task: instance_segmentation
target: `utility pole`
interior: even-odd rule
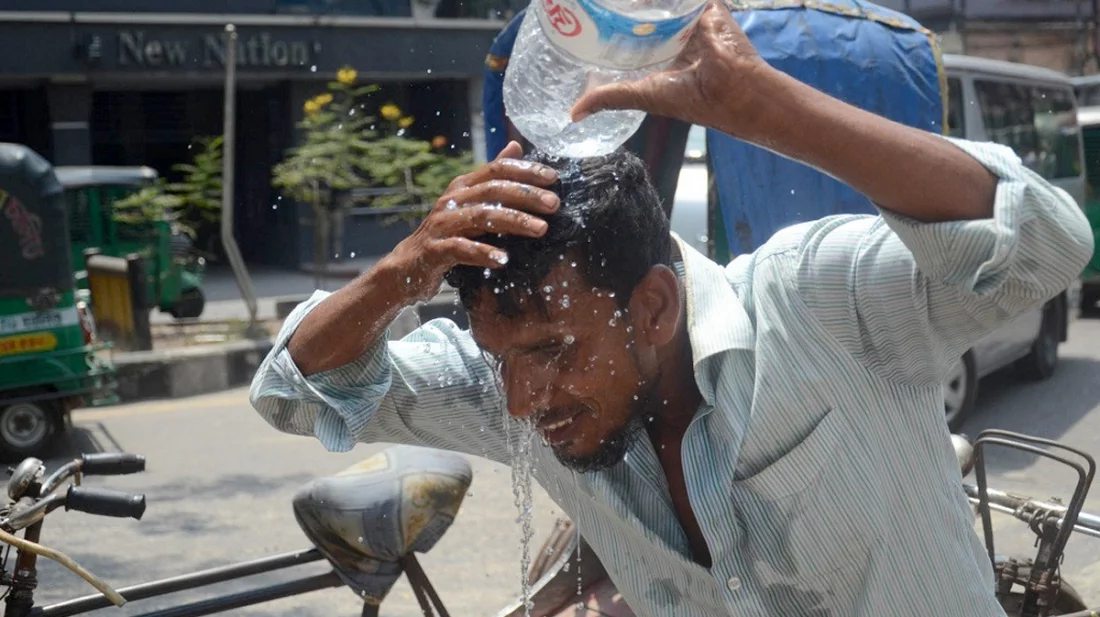
[[[235,239],[234,232],[235,139],[235,89],[237,54],[237,33],[234,24],[227,24],[225,28],[226,40],[224,109],[223,120],[223,158],[221,232],[222,244],[249,312],[249,336],[256,336],[260,334],[257,323],[257,302],[251,280]]]

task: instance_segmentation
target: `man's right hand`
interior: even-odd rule
[[[489,233],[503,233],[540,238],[548,226],[537,214],[555,212],[559,206],[558,195],[544,188],[558,180],[554,169],[518,159],[524,154],[518,143],[512,141],[495,160],[454,180],[417,229],[368,271],[322,301],[305,315],[288,342],[288,351],[302,374],[307,376],[341,367],[356,359],[383,335],[387,326],[403,309],[419,300],[429,300],[438,292],[447,271],[458,264],[489,268],[502,268],[508,259],[498,249],[471,239]]]
[[[508,256],[500,249],[471,239],[489,233],[508,234],[538,238],[546,232],[547,222],[535,215],[555,212],[560,204],[556,194],[544,188],[557,181],[557,173],[552,168],[519,159],[523,153],[519,143],[511,142],[496,159],[468,174],[455,178],[417,229],[384,258],[386,269],[397,274],[398,286],[403,273],[406,290],[406,304],[431,299],[438,292],[446,272],[458,264],[495,269],[505,266]]]

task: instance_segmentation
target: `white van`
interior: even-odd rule
[[[1012,147],[1028,166],[1067,192],[1084,208],[1086,184],[1073,85],[1068,76],[1038,67],[949,54],[944,56],[948,87],[949,134],[977,141],[992,141]],[[1058,345],[1066,340],[1069,320],[1076,315],[1080,285],[1076,284],[1041,309],[1027,314],[991,333],[960,358],[944,383],[945,413],[950,428],[957,429],[974,407],[979,379],[1011,365],[1033,380],[1050,378],[1058,362]],[[707,255],[708,226],[707,209],[708,180],[705,162],[706,134],[700,126],[691,127],[672,209],[671,228],[684,239]]]

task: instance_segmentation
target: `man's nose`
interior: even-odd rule
[[[511,372],[507,380],[507,406],[509,414],[516,419],[523,419],[532,415],[536,410],[547,407],[550,399],[550,380],[532,378],[530,373],[524,372]]]

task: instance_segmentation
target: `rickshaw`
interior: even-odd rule
[[[1093,257],[1082,274],[1081,305],[1081,315],[1095,316],[1100,315],[1100,193],[1100,128],[1100,106],[1079,107],[1078,119],[1084,145],[1086,178],[1088,184],[1085,211],[1092,227],[1096,246]]]
[[[119,257],[136,252],[144,256],[147,276],[147,306],[154,307],[178,319],[197,318],[203,313],[205,300],[201,285],[205,261],[192,254],[190,238],[174,229],[171,220],[151,220],[138,223],[120,220],[114,203],[135,192],[153,185],[158,179],[157,171],[147,167],[84,166],[59,166],[54,171],[64,189],[69,215],[72,256],[81,289],[87,289],[84,268],[84,250],[96,247],[105,255]]]
[[[104,351],[108,345],[97,340],[94,319],[86,304],[77,297],[62,188],[50,164],[34,151],[21,144],[0,143],[0,456],[19,459],[45,453],[69,425],[69,412],[76,407],[116,403],[114,369]]]

